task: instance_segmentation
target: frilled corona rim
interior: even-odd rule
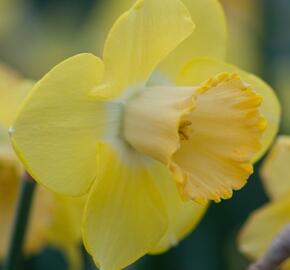
[[[194,104],[191,109],[186,112],[180,119],[179,125],[180,143],[176,149],[169,158],[168,167],[175,177],[179,190],[183,198],[188,199],[192,199],[199,203],[204,204],[209,200],[213,200],[218,203],[223,199],[227,199],[232,197],[232,191],[242,188],[246,183],[248,176],[253,173],[252,156],[261,148],[260,139],[267,126],[265,119],[260,113],[259,108],[262,102],[262,97],[256,94],[251,87],[251,86],[243,82],[237,73],[228,73],[224,72],[208,80],[196,89],[193,94]],[[240,115],[236,120],[243,121],[243,129],[246,133],[242,135],[253,136],[248,140],[243,140],[246,146],[233,145],[233,149],[228,153],[228,156],[219,156],[213,153],[212,158],[221,158],[220,170],[224,170],[222,162],[227,162],[238,168],[239,173],[236,177],[241,179],[238,181],[232,181],[230,175],[224,178],[225,182],[220,184],[220,187],[211,187],[210,184],[200,183],[191,187],[192,181],[193,173],[183,168],[183,164],[176,160],[176,153],[180,157],[180,153],[184,152],[182,142],[186,140],[189,144],[194,140],[196,124],[189,114],[192,114],[198,109],[199,103],[199,98],[213,90],[223,86],[229,86],[233,85],[241,90],[234,94],[239,95],[240,101],[230,107],[234,114],[236,110]],[[192,128],[194,133],[190,134],[189,128]],[[216,169],[209,166],[208,170]],[[224,115],[230,119],[231,115]],[[226,146],[227,142],[225,139],[224,143]],[[220,129],[225,128],[221,125]],[[217,170],[216,174],[221,173]],[[183,131],[186,126],[186,132]],[[202,182],[202,179],[197,180]],[[224,91],[221,95],[225,94]]]

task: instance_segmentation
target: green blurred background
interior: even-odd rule
[[[97,35],[97,31],[94,36],[94,22],[99,18],[93,18],[106,0],[28,0],[24,1],[10,0],[8,4],[1,5],[0,1],[0,59],[23,74],[27,78],[38,79],[51,67],[67,57],[79,52],[90,52],[99,53],[99,47],[93,43]],[[286,133],[290,130],[290,93],[288,87],[290,80],[290,0],[222,0],[226,12],[230,31],[228,61],[257,74],[275,87],[283,105],[283,113],[281,132]],[[251,211],[265,203],[267,199],[258,175],[259,164],[256,164],[256,171],[245,188],[235,193],[232,199],[218,204],[212,204],[204,218],[195,231],[175,248],[162,255],[145,257],[129,268],[133,270],[154,269],[181,270],[199,269],[206,270],[239,270],[247,268],[248,262],[238,251],[236,243],[237,233]],[[28,258],[25,265],[27,270],[42,269],[68,269],[63,255],[57,250],[48,247],[38,255]],[[87,269],[95,269],[84,249],[80,246],[82,250]]]

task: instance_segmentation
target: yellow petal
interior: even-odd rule
[[[184,238],[195,228],[202,218],[206,211],[208,207],[207,206],[203,206],[192,201],[186,201],[182,200],[175,183],[174,179],[166,167],[156,163],[156,166],[150,170],[152,176],[156,182],[165,205],[168,217],[168,227],[166,233],[155,247],[149,252],[153,254],[164,252],[171,247],[176,245]]]
[[[104,84],[109,86],[106,90],[111,92],[116,96],[125,91],[127,87],[139,84],[145,84],[151,73],[160,61],[162,60],[173,50],[187,37],[192,33],[194,26],[188,11],[180,0],[169,0],[164,3],[164,1],[148,0],[138,0],[130,10],[122,15],[113,26],[110,32],[105,45],[103,58],[106,68],[106,76]],[[100,91],[96,88],[96,92]]]
[[[17,153],[28,171],[35,180],[52,190],[65,194],[78,195],[85,193],[89,188],[96,175],[96,151],[95,147],[97,138],[103,132],[105,117],[102,103],[89,99],[88,92],[102,79],[103,69],[103,63],[96,57],[89,54],[81,54],[70,58],[58,65],[53,69],[37,83],[26,99],[19,113],[11,132],[12,142]]]
[[[88,198],[83,226],[83,235],[86,248],[103,270],[117,270],[125,267],[133,262],[145,254],[154,247],[165,233],[167,226],[167,219],[160,195],[151,177],[143,163],[144,161],[142,156],[134,152],[129,154],[123,149],[118,155],[111,147],[104,145],[100,145],[98,151],[100,153],[98,177],[91,190]]]
[[[281,111],[280,104],[272,88],[259,78],[253,75],[241,70],[236,67],[226,63],[220,62],[219,60],[207,58],[199,58],[193,60],[184,67],[179,75],[178,84],[183,85],[191,85],[196,84],[208,79],[210,77],[222,72],[228,71],[229,72],[237,72],[245,82],[249,83],[254,90],[263,97],[263,103],[262,101],[261,111],[265,118],[267,122],[267,128],[263,135],[262,142],[263,148],[257,153],[253,159],[255,161],[259,159],[265,152],[268,149],[276,135],[279,127],[280,117]]]
[[[260,257],[264,254],[274,238],[278,235],[283,228],[290,222],[290,198],[288,192],[288,197],[285,197],[274,202],[269,203],[265,206],[251,214],[250,218],[248,220],[243,228],[239,237],[239,247],[242,252],[251,258],[256,259]]]
[[[3,65],[0,65],[0,126],[7,128],[12,124],[14,117],[15,119],[16,113],[18,108],[25,96],[32,87],[34,82],[24,80],[17,74]]]
[[[225,58],[227,38],[227,32],[226,21],[224,13],[220,3],[216,0],[182,0],[188,9],[196,26],[194,33],[187,39],[165,59],[160,68],[171,75],[177,75],[181,68],[190,59],[203,56],[216,57],[221,59]]]
[[[226,21],[223,10],[218,0],[183,0],[183,1],[196,25],[195,31],[167,57],[165,58],[160,67],[161,70],[169,75],[176,75],[179,71],[182,65],[194,57],[203,56],[207,56],[216,57],[222,59],[225,57],[227,37]],[[130,7],[136,0],[108,0],[100,7],[99,5],[93,13],[88,29],[88,35],[93,38],[94,44],[97,44],[98,50],[100,52],[107,33],[115,20],[119,15]],[[96,30],[98,34],[96,39]]]
[[[261,169],[262,180],[265,185],[267,191],[271,198],[276,199],[287,194],[289,194],[290,190],[289,166],[290,162],[290,136],[280,136],[276,142],[270,153],[265,160]]]

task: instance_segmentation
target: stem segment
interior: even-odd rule
[[[21,265],[23,258],[23,254],[22,249],[25,238],[26,231],[33,199],[33,196],[36,185],[34,181],[29,174],[25,172],[25,173],[21,179],[21,183],[20,190],[18,197],[17,207],[12,231],[11,239],[9,244],[7,256],[4,265],[3,270],[13,270],[22,269]]]

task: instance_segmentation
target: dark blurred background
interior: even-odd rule
[[[73,54],[86,51],[98,52],[99,48],[92,46],[93,40],[88,38],[90,30],[86,27],[88,20],[92,21],[92,14],[97,14],[96,10],[104,4],[102,0],[28,0],[24,1],[8,0],[12,6],[6,5],[0,12],[0,22],[6,27],[0,28],[0,59],[18,70],[25,76],[33,79],[37,79],[56,63]],[[272,85],[281,99],[284,111],[281,128],[281,132],[286,133],[290,131],[290,90],[288,86],[290,82],[290,0],[222,0],[226,12],[230,31],[228,61],[257,74]],[[204,218],[195,231],[175,248],[162,255],[156,256],[147,256],[128,269],[135,270],[151,269],[184,270],[199,269],[206,270],[243,270],[249,262],[238,251],[236,243],[237,233],[251,211],[259,207],[267,201],[267,197],[260,182],[258,172],[260,167],[258,163],[254,174],[244,189],[235,193],[232,199],[218,204],[212,204]],[[27,259],[26,270],[41,269],[67,269],[67,265],[62,254],[58,251],[48,247],[36,256]],[[83,249],[83,254],[87,269],[96,269]],[[11,18],[4,18],[8,11],[12,14]]]

